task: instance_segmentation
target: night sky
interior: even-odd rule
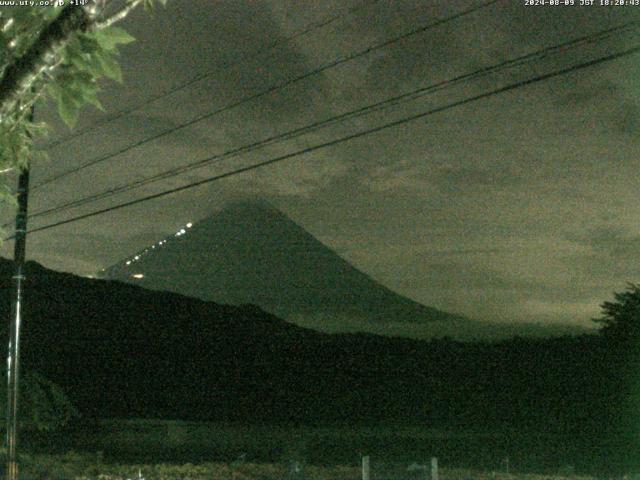
[[[476,318],[506,321],[568,322],[588,327],[599,312],[599,304],[638,278],[640,247],[640,190],[638,168],[640,113],[640,55],[636,54],[487,98],[257,170],[131,207],[34,234],[28,238],[27,257],[54,269],[89,275],[166,236],[180,226],[210,216],[231,200],[264,198],[348,261],[394,291],[430,306]],[[80,117],[79,131],[113,113],[164,92],[199,75],[210,74],[193,85],[49,150],[50,159],[33,165],[33,183],[247,97],[330,62],[482,3],[469,1],[193,0],[170,2],[151,16],[138,10],[122,24],[139,41],[122,48],[123,86],[105,82],[102,98],[106,114],[88,107]],[[503,0],[224,112],[33,191],[29,204],[32,212],[111,188],[410,91],[640,18],[640,6],[525,6],[524,0]],[[638,31],[617,35],[470,81],[393,107],[72,210],[29,221],[36,227],[221,173],[396,120],[542,74],[640,45]],[[56,122],[50,140],[69,135],[51,109],[40,108],[35,116]],[[290,42],[283,41],[296,32],[342,12],[340,18]],[[268,52],[253,54],[280,40],[280,44]],[[2,219],[9,222],[13,212],[4,207]],[[12,243],[7,242],[1,252],[8,257]]]

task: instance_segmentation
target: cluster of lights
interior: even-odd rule
[[[164,239],[143,250],[143,251],[137,254],[132,258],[127,260],[125,263],[128,266],[137,261],[151,250],[161,247],[167,243],[167,239]],[[190,221],[173,236],[178,237],[186,234],[187,230],[193,226],[193,225]],[[145,276],[142,274],[135,274],[131,277],[139,279]]]
[[[181,228],[177,233],[176,231],[175,237],[178,237],[187,233],[185,228]],[[192,227],[192,223],[190,222],[186,224],[186,228],[190,228]]]

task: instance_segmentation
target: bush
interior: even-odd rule
[[[68,425],[70,421],[79,416],[77,410],[59,386],[48,380],[43,376],[34,372],[25,372],[20,379],[20,391],[18,416],[19,428],[24,430],[53,431]],[[6,418],[7,384],[5,371],[0,377],[0,423],[3,431]]]

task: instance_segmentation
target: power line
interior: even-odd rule
[[[50,142],[42,148],[47,149],[51,149],[95,130],[106,124],[116,120],[141,109],[159,100],[189,87],[217,73],[220,67],[197,75],[183,82],[176,84],[165,91],[150,97],[143,101],[130,106],[104,118],[85,128],[70,134],[60,139]],[[366,2],[348,9],[343,13],[336,14],[319,21],[309,23],[302,29],[284,38],[275,40],[263,48],[243,56],[239,60],[231,62],[223,62],[221,68],[229,68],[234,67],[242,63],[253,59],[261,55],[293,41],[308,34],[331,24],[340,19],[344,19],[346,15],[350,15],[361,9],[372,6],[381,0],[371,0],[371,2]]]
[[[246,145],[228,150],[222,153],[156,174],[149,177],[116,187],[85,197],[67,202],[32,214],[31,218],[48,215],[83,205],[162,180],[176,176],[221,160],[231,158],[279,142],[292,139],[318,129],[349,119],[355,118],[435,92],[469,80],[473,80],[492,73],[498,72],[509,67],[522,65],[528,62],[537,61],[557,52],[563,52],[570,48],[602,40],[613,35],[638,28],[639,21],[633,21],[622,25],[584,36],[560,44],[548,47],[465,74],[374,103],[359,108],[303,127],[298,128]]]
[[[142,139],[116,151],[88,161],[78,166],[44,180],[31,188],[34,190],[72,174],[127,152],[147,143],[193,125],[202,121],[251,101],[282,89],[308,78],[345,63],[351,61],[415,35],[465,16],[496,3],[501,0],[488,0],[481,4],[469,8],[453,15],[435,21],[414,29],[404,34],[371,46],[357,52],[339,58],[298,76],[292,78],[276,84],[266,89],[205,114],[196,117],[189,121],[163,131],[157,134]]]
[[[333,146],[401,125],[438,113],[519,88],[586,68],[634,54],[640,52],[640,45],[623,51],[588,61],[525,80],[513,83],[509,85],[423,112],[373,128],[309,147],[262,162],[211,177],[179,187],[174,188],[102,209],[63,220],[28,231],[34,233],[124,208],[216,181],[280,162],[292,158],[307,154],[328,147]],[[10,236],[4,240],[11,240],[15,236]]]

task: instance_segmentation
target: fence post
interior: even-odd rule
[[[436,457],[432,457],[431,460],[431,480],[438,480],[438,462]]]
[[[362,457],[362,480],[370,480],[370,458],[368,455]]]

